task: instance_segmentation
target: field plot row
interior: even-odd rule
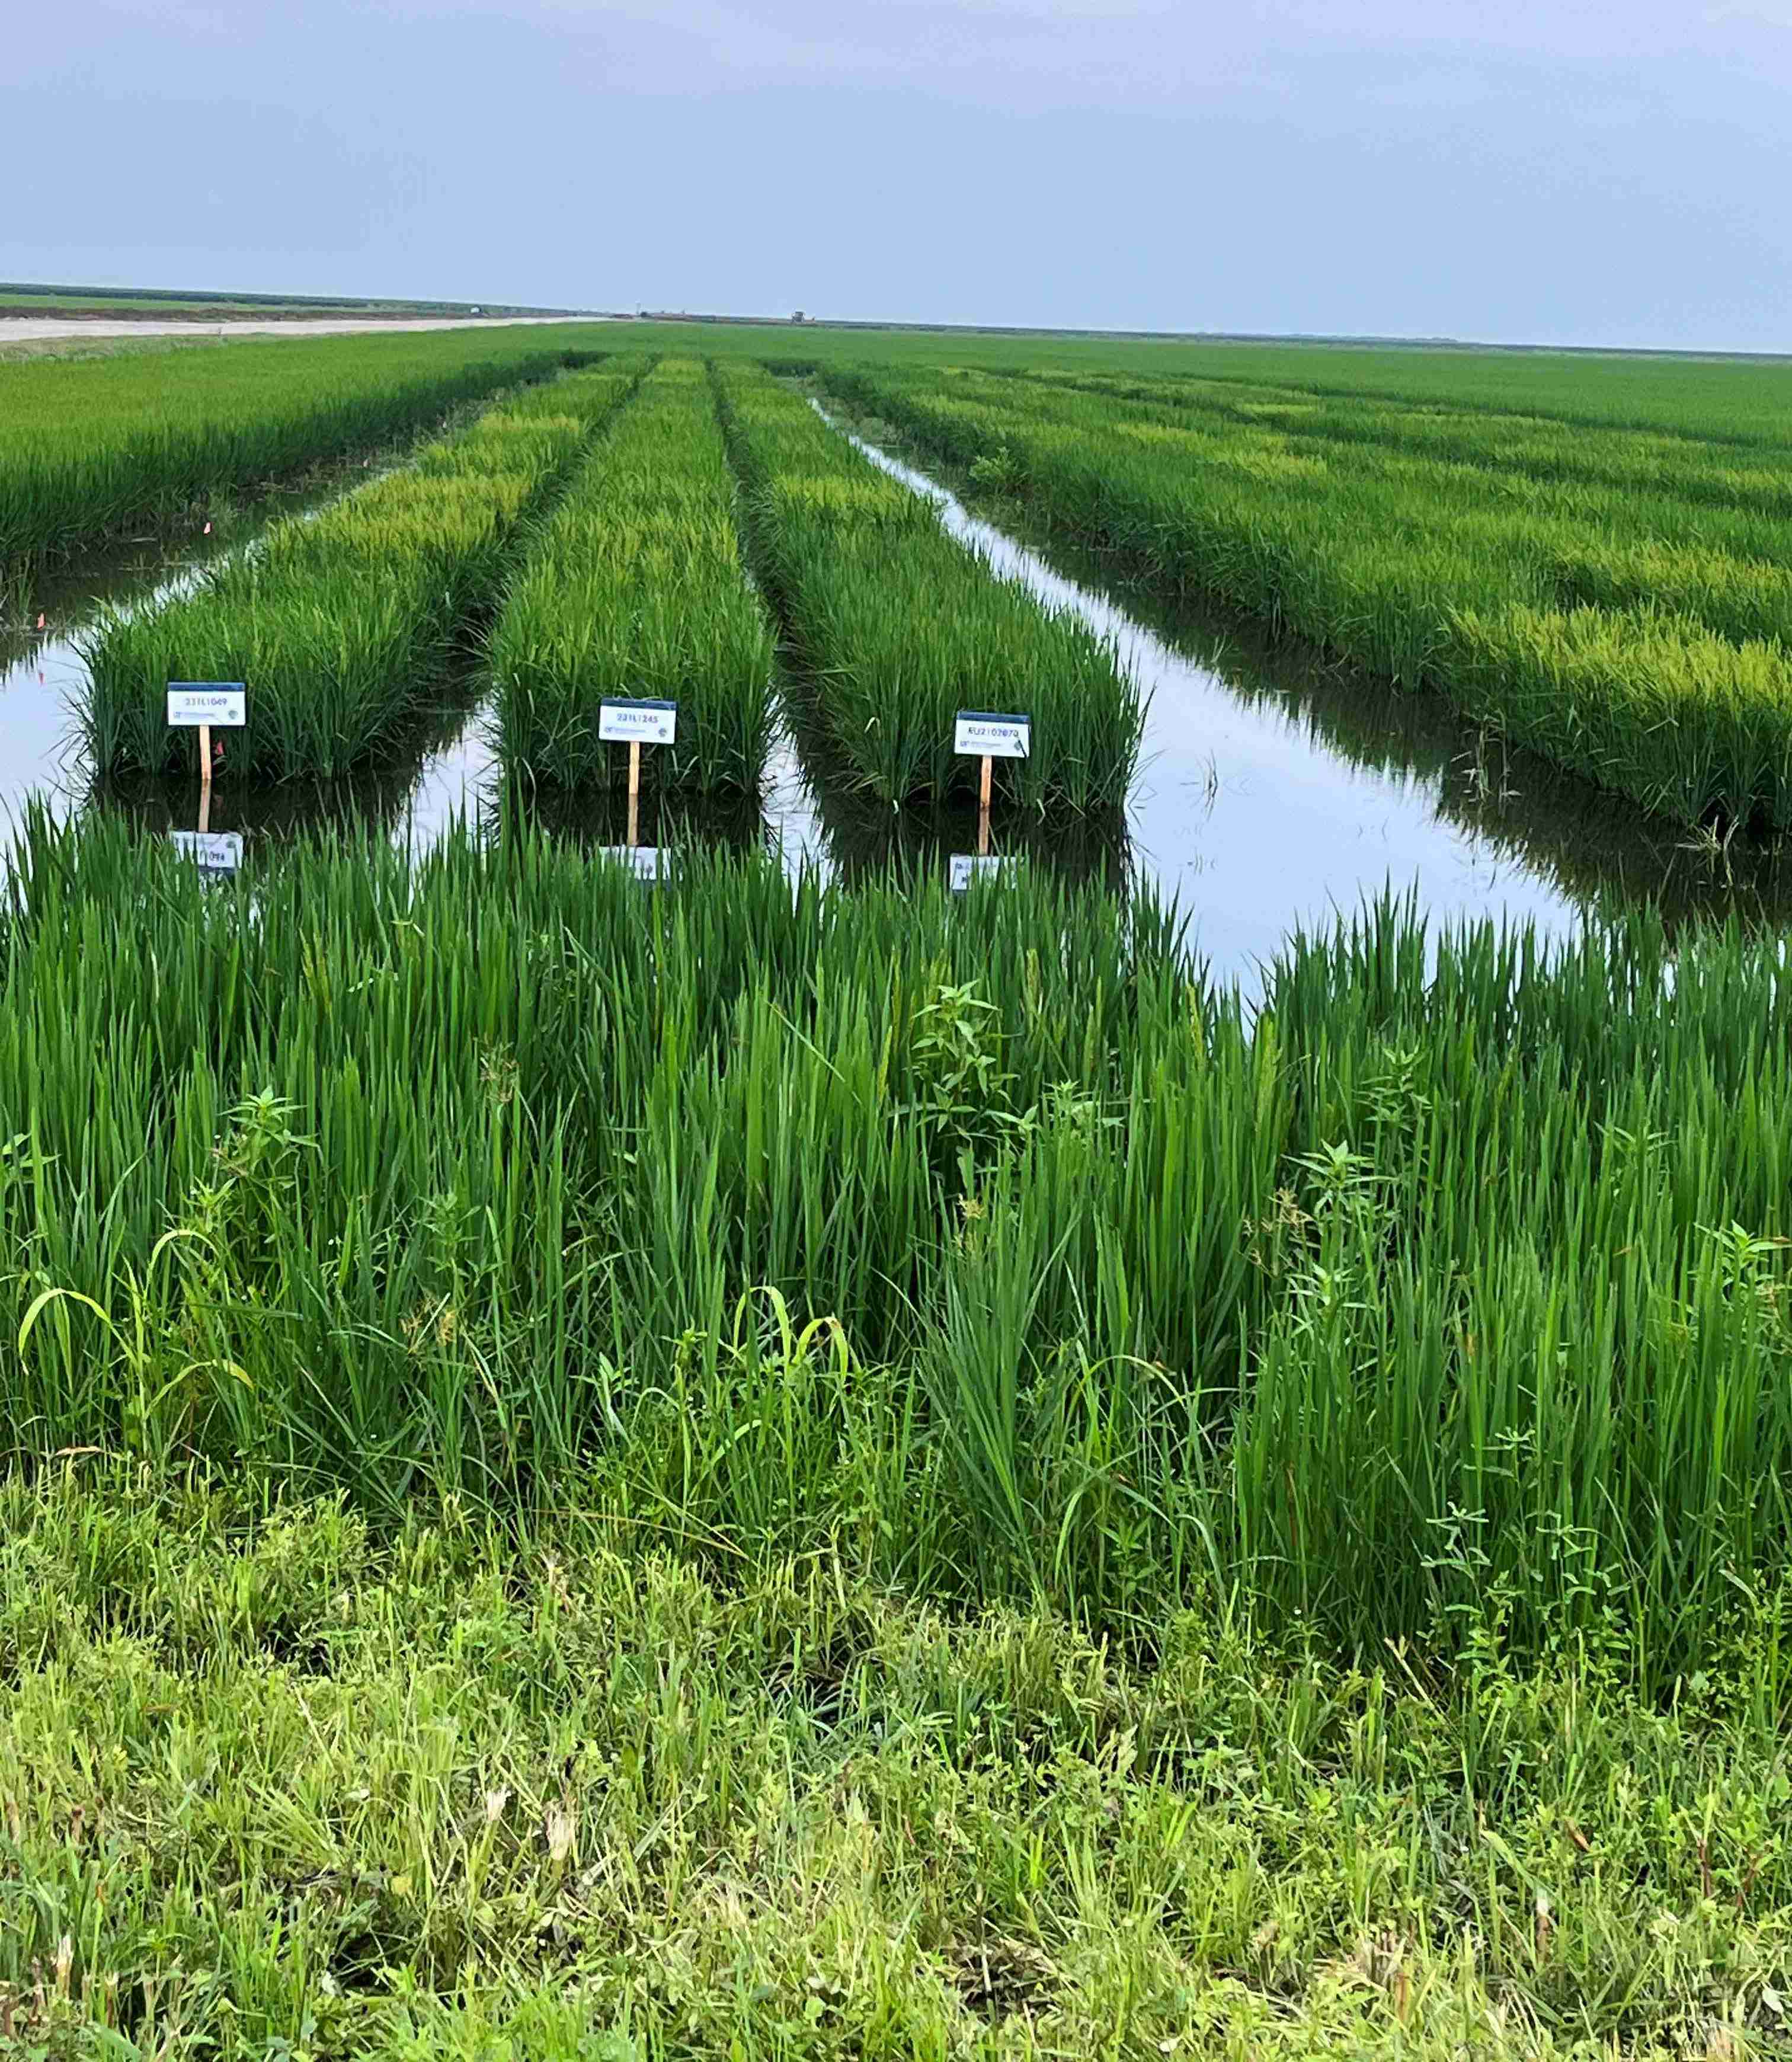
[[[336,776],[383,754],[440,675],[457,639],[493,597],[519,527],[574,463],[591,429],[625,399],[639,375],[624,371],[582,373],[511,399],[460,435],[427,447],[415,461],[336,503],[318,517],[283,521],[253,548],[206,576],[196,589],[154,609],[123,610],[103,619],[90,640],[90,753],[98,772],[180,770],[191,740],[166,724],[166,686],[170,680],[233,680],[252,684],[254,722],[230,743],[231,777]]]
[[[450,407],[595,355],[587,331],[519,330],[495,334],[451,332],[235,346],[227,350],[78,361],[46,359],[0,367],[0,576],[181,510],[212,495],[239,493],[273,475],[418,431]]]
[[[1713,442],[1460,409],[1438,411],[1213,381],[924,373],[864,367],[828,374],[836,391],[896,423],[926,449],[1026,499],[1042,520],[1158,584],[1240,608],[1397,682],[1437,687],[1465,711],[1589,777],[1679,819],[1792,824],[1792,572],[1786,565],[1788,476],[1774,455]]]
[[[1174,931],[1151,908],[1018,879],[999,893],[825,893],[768,862],[689,866],[676,898],[654,895],[521,829],[483,851],[456,836],[415,871],[386,844],[295,852],[248,889],[210,893],[115,828],[36,836],[0,949],[0,1099],[19,1136],[0,1164],[0,1238],[30,1266],[0,1275],[0,1410],[18,1444],[241,1457],[389,1506],[419,1477],[469,1496],[537,1494],[595,1464],[659,1536],[748,1539],[799,1555],[829,1535],[854,1542],[868,1575],[936,1590],[1053,1595],[1100,1626],[1169,1608],[1208,1585],[1365,1643],[1449,1631],[1498,1591],[1507,1639],[1527,1647],[1622,1622],[1659,1683],[1730,1623],[1740,1586],[1785,1576],[1792,1454],[1785,1201],[1792,1173],[1792,1006],[1777,944],[1717,935],[1670,949],[1656,925],[1591,936],[1556,965],[1485,928],[1429,945],[1397,911],[1285,960],[1254,1021],[1190,981]],[[838,1320],[835,1338],[790,1347],[812,1318]]]
[[[796,392],[758,371],[731,371],[720,386],[696,359],[618,360],[513,395],[468,429],[313,517],[292,519],[157,605],[111,609],[88,636],[90,758],[99,772],[179,771],[190,743],[165,723],[169,681],[243,681],[249,686],[250,728],[227,746],[227,780],[328,779],[395,757],[458,648],[483,664],[495,692],[503,760],[539,788],[571,792],[620,783],[629,757],[599,736],[605,700],[672,700],[679,705],[676,741],[648,755],[650,784],[692,794],[758,794],[772,740],[780,629],[794,652],[799,732],[820,744],[824,777],[896,804],[976,788],[979,762],[956,752],[954,716],[964,708],[1030,716],[1032,756],[1003,765],[1003,790],[1041,808],[1117,806],[1134,766],[1142,721],[1139,696],[1100,640],[947,535],[931,502],[875,467]]]
[[[717,372],[724,417],[744,490],[744,515],[756,568],[800,661],[806,716],[855,784],[885,804],[974,789],[977,764],[953,754],[953,716],[960,708],[1032,715],[1033,756],[1001,767],[1004,788],[1035,805],[1090,808],[1121,804],[1135,764],[1143,721],[1138,697],[1108,648],[1080,623],[1044,612],[1026,592],[946,535],[928,502],[873,466],[798,395],[760,369],[731,364]]]
[[[627,757],[599,738],[599,711],[603,697],[665,699],[679,704],[677,739],[651,755],[655,781],[702,791],[756,792],[764,774],[772,732],[774,649],[770,621],[745,577],[735,521],[734,488],[708,382],[700,363],[679,359],[662,362],[590,459],[510,589],[489,642],[506,760],[547,787],[611,784],[623,777]]]

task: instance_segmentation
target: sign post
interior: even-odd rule
[[[169,682],[166,689],[166,719],[169,727],[194,728],[198,732],[199,784],[199,832],[208,833],[214,762],[212,728],[242,728],[247,725],[247,689],[244,683],[198,683]]]
[[[1024,759],[1031,756],[1031,715],[960,710],[956,717],[954,748],[957,756],[980,757],[978,848],[975,866],[969,855],[954,855],[950,863],[949,883],[956,893],[968,886],[971,878],[996,874],[1003,863],[990,856],[993,763],[996,758]]]
[[[612,849],[615,856],[626,856],[640,878],[657,879],[659,869],[658,850],[642,851],[639,845],[639,825],[641,755],[643,744],[667,745],[676,742],[677,705],[676,700],[607,698],[600,701],[599,735],[601,742],[627,743],[629,748],[627,846]]]

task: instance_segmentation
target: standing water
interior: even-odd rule
[[[1217,973],[1247,978],[1297,928],[1314,929],[1390,892],[1438,921],[1489,916],[1533,923],[1543,936],[1570,932],[1586,913],[1654,902],[1671,918],[1725,908],[1757,916],[1792,912],[1792,870],[1775,853],[1710,847],[1476,731],[1435,698],[1375,688],[1243,632],[1180,620],[1133,596],[1124,608],[1104,590],[1104,575],[1052,544],[1050,558],[972,514],[945,487],[858,435],[866,456],[933,503],[949,532],[1051,609],[1071,612],[1111,644],[1148,704],[1144,760],[1125,815],[1105,828],[996,818],[996,847],[1115,881],[1145,880],[1188,917],[1193,943]],[[0,835],[34,796],[62,813],[88,804],[123,807],[154,830],[192,827],[197,787],[157,783],[124,792],[94,787],[80,755],[78,711],[88,690],[80,627],[102,601],[144,602],[192,579],[210,552],[184,559],[139,551],[45,592],[0,632]],[[406,763],[337,787],[217,788],[210,821],[275,839],[323,820],[371,820],[415,850],[427,848],[456,820],[480,821],[502,784],[494,716],[476,662],[460,666]],[[943,873],[948,852],[975,849],[975,818],[961,808],[931,817],[870,808],[805,768],[795,743],[778,744],[760,819],[674,803],[650,836],[774,840],[791,866],[820,865],[843,877],[901,852]],[[606,803],[543,815],[595,844],[619,837]]]
[[[1571,933],[1588,913],[1653,901],[1671,917],[1730,905],[1761,913],[1792,911],[1792,873],[1772,851],[1744,856],[1711,847],[1469,725],[1435,696],[1372,688],[1308,658],[1245,642],[1248,634],[1141,620],[1152,605],[1132,612],[969,511],[945,486],[860,435],[855,446],[883,470],[934,503],[948,531],[1052,610],[1072,613],[1109,643],[1147,703],[1145,749],[1125,816],[1130,868],[1188,916],[1193,945],[1217,973],[1247,975],[1297,929],[1312,931],[1390,892],[1439,923],[1487,917],[1534,925],[1541,937]]]

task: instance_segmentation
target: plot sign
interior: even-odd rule
[[[655,847],[627,845],[600,848],[599,856],[623,867],[644,884],[656,884],[662,877],[669,877],[671,871],[671,853]]]
[[[1008,714],[960,710],[956,716],[954,752],[959,756],[986,758],[1024,759],[1030,757],[1031,716],[1024,714]]]
[[[948,882],[950,891],[956,895],[966,893],[976,881],[996,881],[1013,865],[1011,856],[989,855],[953,854],[949,859]]]
[[[226,876],[235,873],[241,866],[244,842],[241,833],[177,831],[170,833],[170,841],[176,852],[192,860],[203,876]]]
[[[245,728],[247,724],[247,690],[244,683],[187,683],[170,682],[167,686],[167,724],[170,728]]]
[[[676,742],[677,704],[674,700],[641,699],[604,699],[600,700],[599,736],[601,742],[627,743],[629,751],[627,792],[629,800],[628,842],[631,848],[637,844],[640,784],[640,756],[643,744],[670,744]]]
[[[605,699],[599,703],[599,741],[643,744],[670,744],[676,741],[677,702],[671,700]]]
[[[166,692],[167,721],[170,727],[196,728],[201,805],[199,826],[202,835],[209,830],[209,804],[213,772],[212,728],[243,728],[247,724],[247,689],[244,684],[225,682],[169,682]]]

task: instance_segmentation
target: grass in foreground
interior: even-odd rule
[[[1784,2052],[1792,1925],[1785,1749],[1737,1675],[1704,1677],[1669,1709],[1646,1709],[1573,1651],[1529,1676],[1502,1655],[1497,1620],[1477,1621],[1453,1685],[1434,1692],[1398,1651],[1357,1668],[1196,1610],[1154,1626],[1149,1662],[1129,1664],[1041,1608],[954,1617],[864,1581],[821,1539],[795,1558],[740,1553],[718,1575],[666,1551],[592,1485],[551,1527],[518,1534],[425,1504],[384,1537],[331,1498],[279,1506],[88,1458],[0,1484],[0,2031],[8,2053],[52,2058],[463,2058],[463,2062],[900,2062],[1087,2057],[1726,2057]]]

